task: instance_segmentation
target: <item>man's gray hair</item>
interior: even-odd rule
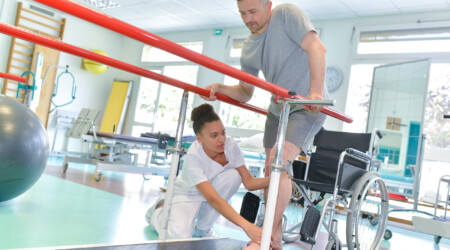
[[[271,0],[259,0],[260,2],[261,3],[265,5]],[[243,1],[241,0],[236,0],[239,1]]]

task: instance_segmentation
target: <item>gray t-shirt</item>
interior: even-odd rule
[[[298,94],[307,97],[310,93],[310,75],[308,54],[299,46],[308,32],[314,30],[314,27],[303,11],[291,4],[282,4],[273,9],[271,18],[268,27],[265,32],[259,35],[250,34],[244,43],[240,61],[242,70],[255,76],[257,76],[260,69],[263,73],[266,81],[273,83],[290,91],[294,91]],[[279,117],[281,110],[281,103],[274,104],[275,95],[272,95],[269,112]],[[304,108],[300,105],[291,106],[291,113]],[[325,85],[324,90],[323,97],[327,99],[328,95]]]

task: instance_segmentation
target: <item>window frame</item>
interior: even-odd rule
[[[450,52],[435,52],[413,53],[391,53],[369,54],[358,54],[359,38],[360,40],[361,33],[366,32],[384,31],[403,30],[408,30],[433,28],[446,27],[450,26],[450,21],[446,21],[444,22],[423,22],[406,24],[390,25],[366,26],[355,27],[354,33],[352,37],[351,54],[351,64],[354,64],[355,62],[368,61],[372,63],[384,63],[388,60],[390,60],[386,63],[392,63],[423,58],[428,58],[437,59],[441,58],[445,60],[450,57]]]

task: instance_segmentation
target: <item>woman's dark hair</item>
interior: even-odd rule
[[[205,103],[193,109],[191,115],[191,120],[193,123],[193,127],[195,135],[199,134],[205,123],[207,123],[215,121],[220,120],[219,116],[216,114],[213,108],[210,104]]]

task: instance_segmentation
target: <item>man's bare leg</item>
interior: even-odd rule
[[[274,218],[274,222],[272,230],[272,249],[277,250],[282,248],[282,218],[285,210],[290,200],[292,192],[292,183],[287,173],[283,172],[280,177],[280,182],[278,191],[277,200]],[[292,162],[300,155],[301,151],[298,147],[286,140],[283,153],[283,164],[286,164],[287,160]],[[271,171],[270,165],[272,164],[275,154],[276,149],[276,145],[271,149],[265,149],[266,153],[265,170],[265,175],[268,176],[270,175]],[[252,249],[259,249],[259,245],[253,242],[251,242],[248,247],[244,248],[245,250]],[[264,192],[265,199],[267,202],[268,189],[265,189]]]
[[[275,212],[274,221],[272,232],[273,242],[272,249],[282,249],[282,220],[284,212],[290,200],[292,192],[292,183],[287,173],[288,172],[283,172],[280,177],[280,181]],[[285,165],[288,161],[293,162],[302,151],[295,145],[288,141],[286,141],[284,146],[283,157],[283,164]],[[276,149],[276,145],[271,149],[266,149],[266,152],[270,151],[270,156],[266,164],[266,174],[270,174],[271,171],[270,166],[274,159]],[[265,198],[267,202],[268,190],[265,190]]]

